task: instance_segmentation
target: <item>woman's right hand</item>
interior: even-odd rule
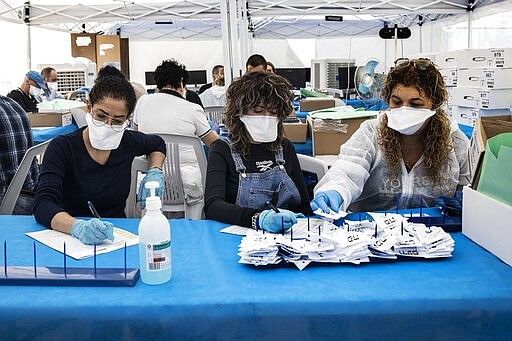
[[[343,198],[341,196],[337,191],[333,190],[330,190],[322,192],[318,192],[310,203],[312,210],[315,211],[319,208],[326,213],[330,213],[332,211],[338,213],[341,206],[343,202]]]
[[[71,230],[71,235],[76,238],[80,240],[82,243],[91,245],[94,244],[99,244],[106,239],[113,241],[114,240],[113,229],[113,224],[109,222],[103,221],[97,218],[93,218],[87,221],[80,219],[76,220],[73,224]]]

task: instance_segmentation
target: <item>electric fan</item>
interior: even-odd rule
[[[355,73],[354,78],[354,84],[358,95],[361,100],[379,99],[381,89],[382,89],[384,81],[384,74],[380,74],[375,71],[379,61],[372,59],[367,62],[364,66],[358,66]]]

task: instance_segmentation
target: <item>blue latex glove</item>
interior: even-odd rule
[[[354,212],[349,214],[343,218],[344,220],[355,221],[362,221],[366,220],[373,221],[373,217],[366,212]]]
[[[113,224],[109,222],[103,221],[97,218],[93,218],[87,221],[79,219],[75,221],[72,226],[71,233],[72,236],[78,239],[85,244],[97,244],[101,243],[104,239],[114,240],[113,229]]]
[[[297,223],[297,218],[304,218],[305,216],[301,213],[295,213],[291,211],[283,209],[279,209],[280,212],[278,213],[272,210],[266,210],[261,213],[258,218],[258,222],[261,229],[273,233],[282,233],[288,231],[293,225]]]
[[[454,197],[442,196],[438,197],[440,198],[435,199],[435,202],[441,206],[443,210],[443,213],[448,215],[451,216],[461,216],[462,214],[462,192],[456,192]]]
[[[159,196],[161,200],[163,199],[164,181],[163,171],[159,169],[154,168],[148,170],[145,176],[141,182],[138,193],[138,199],[141,204],[141,208],[144,209],[146,202],[146,198],[150,196],[150,192],[149,189],[145,188],[145,184],[151,181],[155,181],[159,183],[159,187],[155,191],[155,195]]]
[[[315,211],[319,208],[323,210],[325,213],[329,213],[331,210],[337,213],[339,210],[343,202],[343,198],[341,196],[337,191],[333,190],[327,190],[329,191],[321,192],[317,193],[314,198],[310,203],[312,210]]]

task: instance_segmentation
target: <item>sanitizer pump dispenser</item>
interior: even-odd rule
[[[153,285],[162,284],[169,281],[171,277],[171,247],[170,224],[166,217],[162,214],[161,209],[162,205],[159,197],[155,195],[155,191],[159,186],[157,181],[146,182],[145,187],[150,190],[150,196],[146,198],[146,213],[140,222],[138,230],[139,238],[140,264],[140,274],[142,282]]]

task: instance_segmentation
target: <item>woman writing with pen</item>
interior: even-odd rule
[[[166,148],[162,138],[128,130],[128,118],[134,109],[136,100],[134,89],[126,79],[109,75],[97,81],[91,91],[89,97],[87,118],[88,126],[70,134],[56,137],[50,144],[45,153],[41,169],[39,181],[34,200],[34,216],[38,222],[55,230],[70,234],[86,244],[100,243],[106,239],[113,240],[113,224],[99,219],[99,214],[103,217],[125,217],[124,210],[130,187],[132,161],[136,156],[147,155],[150,167],[140,187],[139,200],[143,201],[147,195],[143,184],[148,181],[158,181],[163,191],[163,177],[161,169],[165,156]],[[92,213],[95,218],[87,220],[74,217],[90,217]]]
[[[229,132],[229,140],[218,140],[212,144],[209,151],[205,195],[205,212],[206,218],[248,227],[259,228],[272,232],[280,232],[289,229],[302,214],[313,214],[309,205],[309,199],[300,167],[293,145],[283,137],[283,120],[293,110],[290,84],[280,76],[259,72],[245,75],[233,82],[227,91],[227,104],[225,112],[225,123]]]

